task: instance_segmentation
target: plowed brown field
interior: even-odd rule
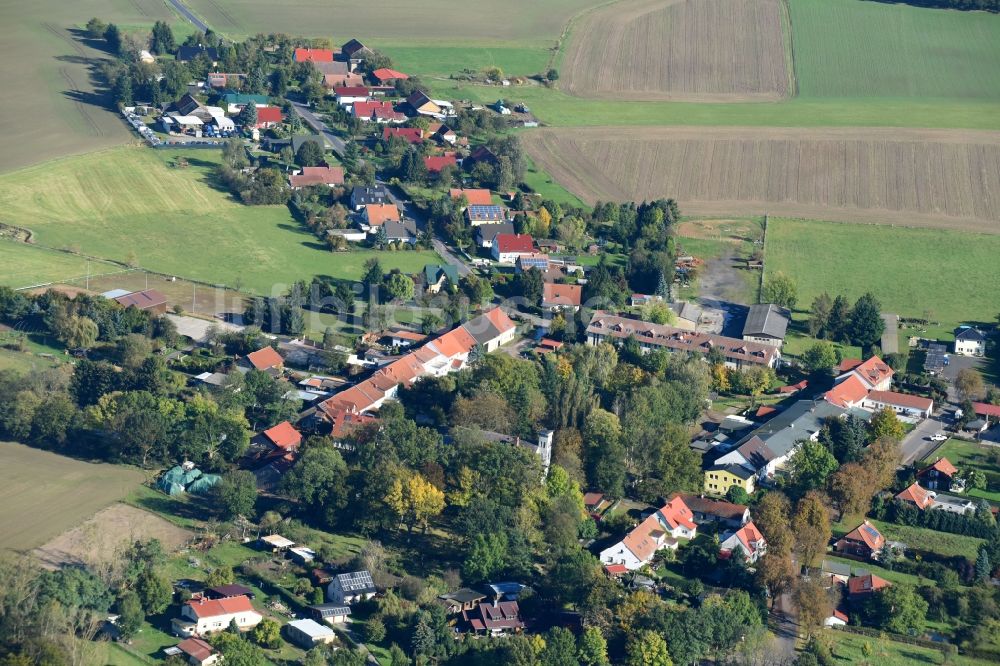
[[[530,157],[557,181],[586,202],[676,197],[686,214],[723,215],[773,214],[782,216],[950,228],[1000,234],[1000,132],[901,129],[711,128],[608,128],[546,129],[523,135]]]
[[[787,23],[782,0],[623,0],[584,15],[573,26],[566,52],[562,61],[560,87],[570,93],[581,96],[606,98],[627,95],[629,99],[654,100],[677,99],[705,101],[743,101],[751,99],[774,99],[786,96],[790,87],[786,45]]]

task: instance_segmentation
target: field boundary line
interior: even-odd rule
[[[767,212],[763,215],[762,226],[763,231],[761,239],[761,247],[762,263],[758,278],[756,299],[757,303],[761,303],[764,277],[766,270],[767,257],[766,244],[767,229],[769,220]]]
[[[546,71],[555,67],[557,70],[561,65],[561,59],[565,52],[566,45],[572,34],[572,29],[575,23],[584,16],[590,13],[614,4],[626,1],[624,0],[609,0],[600,4],[585,8],[576,14],[570,17],[556,41],[555,46],[550,56],[546,67]],[[556,88],[561,89],[556,81]]]
[[[794,48],[793,30],[790,3],[791,0],[781,0],[780,5],[784,19],[782,22],[784,36],[786,44],[784,49],[788,76],[789,92],[787,98],[791,99],[799,96],[798,81],[795,69],[795,63],[796,61]]]

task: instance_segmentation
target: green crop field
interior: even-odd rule
[[[417,43],[373,40],[373,46],[393,59],[396,68],[423,77],[445,77],[466,70],[479,71],[488,66],[499,66],[507,76],[530,76],[545,71],[551,54],[549,50],[543,46],[506,43],[492,45],[476,42],[466,44],[449,42],[446,46],[436,42]]]
[[[931,9],[863,0],[793,0],[790,2],[794,64],[800,95],[804,98],[949,98],[965,100],[1000,100],[1000,14]]]
[[[887,311],[903,316],[924,317],[938,321],[946,331],[959,323],[990,318],[1000,310],[1000,273],[992,269],[1000,252],[1000,236],[939,230],[770,218],[766,235],[765,268],[767,275],[781,271],[793,277],[797,284],[799,308],[808,308],[814,297],[826,290],[833,296],[841,292],[853,300],[867,291],[873,292]]]
[[[0,284],[19,288],[59,281],[86,275],[88,272],[93,275],[122,270],[118,265],[97,261],[89,261],[85,258],[71,254],[5,239],[0,242]]]
[[[103,44],[84,39],[79,29],[93,16],[119,24],[125,29],[147,31],[156,19],[171,22],[178,36],[182,37],[194,30],[169,9],[163,0],[77,0],[70,2],[40,0],[30,3],[0,3],[0,80],[7,91],[16,92],[16,102],[0,107],[0,136],[5,148],[0,158],[0,172],[70,154],[75,154],[124,143],[130,139],[130,132],[112,109],[102,82],[93,79],[92,68],[100,59],[111,57],[102,50]]]
[[[365,0],[343,0],[334,4],[321,0],[293,0],[276,4],[267,0],[187,0],[186,4],[218,31],[231,36],[275,32],[316,37],[332,37],[337,45],[353,38],[373,42],[382,39],[406,40],[437,39],[445,42],[477,40],[498,41],[528,41],[553,44],[571,17],[587,7],[598,4],[600,0],[511,0],[502,3],[485,0],[457,3],[446,0],[426,0],[418,4],[408,3],[387,4]]]
[[[406,272],[417,272],[426,264],[440,261],[435,252],[419,251],[330,253],[314,236],[304,231],[285,206],[243,206],[213,185],[213,169],[220,155],[211,150],[166,151],[124,146],[83,157],[72,157],[0,176],[0,207],[4,221],[34,230],[38,245],[76,250],[88,255],[128,262],[152,270],[268,294],[285,289],[291,282],[317,275],[352,279],[360,277],[364,261],[376,255],[386,269],[398,268]],[[187,169],[170,165],[180,153],[190,161]]]

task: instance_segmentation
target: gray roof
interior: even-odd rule
[[[823,572],[844,576],[851,576],[851,565],[849,564],[831,560],[823,560],[821,568]]]
[[[759,304],[750,306],[743,330],[743,336],[752,336],[756,337],[765,336],[780,339],[784,339],[789,321],[785,310],[773,304]]]
[[[405,220],[401,222],[387,221],[383,225],[385,229],[388,240],[407,240],[416,238],[417,232],[416,225],[413,220]]]
[[[482,241],[492,241],[497,234],[512,234],[516,232],[513,223],[496,223],[494,224],[485,224],[476,226],[476,236]]]
[[[670,303],[669,307],[676,313],[679,318],[698,323],[702,315],[702,308],[694,303],[683,301],[679,302]]]
[[[454,592],[445,594],[439,596],[440,599],[464,604],[484,599],[486,595],[480,592],[467,588],[462,588]]]
[[[973,327],[963,326],[958,328],[955,335],[956,340],[971,341],[985,341],[985,336],[979,330]]]
[[[744,480],[754,476],[754,471],[744,466],[733,463],[710,466],[707,471],[724,471]]]
[[[309,607],[316,614],[323,618],[339,616],[346,616],[351,614],[351,610],[349,606],[332,603],[314,605]]]
[[[825,419],[833,417],[843,417],[850,414],[867,421],[872,417],[871,413],[861,409],[843,409],[825,401],[800,400],[752,432],[739,443],[741,447],[757,437],[775,457],[785,456],[800,441],[809,439],[822,428],[822,423]]]
[[[312,619],[301,619],[289,622],[288,626],[293,628],[312,638],[321,638],[330,636],[334,634],[333,630],[329,627],[318,623]]]

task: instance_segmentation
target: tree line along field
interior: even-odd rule
[[[573,24],[568,46],[560,61],[561,76],[559,85],[565,91],[578,96],[635,100],[682,100],[727,101],[779,99],[788,93],[790,80],[786,43],[787,26],[783,0],[624,0],[585,14]]]
[[[180,38],[191,31],[161,0],[81,0],[67,3],[56,0],[39,0],[31,3],[6,2],[0,5],[0,80],[5,90],[16,94],[16,102],[0,107],[0,137],[5,147],[0,159],[0,172],[62,156],[95,150],[129,141],[130,133],[112,108],[110,98],[104,94],[104,83],[95,79],[92,67],[98,59],[109,57],[102,45],[81,38],[77,33],[90,17],[99,16],[125,27],[148,29],[157,19],[171,22]]]
[[[712,215],[772,213],[778,215],[933,226],[1000,234],[1000,199],[993,194],[1000,189],[1000,133],[889,129],[851,129],[663,128],[620,128],[548,129],[524,135],[527,150],[536,163],[583,200],[649,200],[666,196],[676,197],[685,213]]]
[[[406,272],[417,272],[426,264],[440,261],[436,253],[427,251],[380,252],[364,250],[332,254],[295,220],[286,206],[244,206],[213,184],[213,170],[221,155],[215,150],[166,151],[131,146],[109,149],[95,154],[64,159],[0,175],[0,208],[5,222],[33,230],[36,244],[134,264],[147,269],[266,294],[284,290],[291,282],[316,275],[350,279],[360,278],[365,259],[378,256],[385,269],[398,268]],[[24,281],[38,257],[36,248],[14,246],[3,251],[33,253],[17,260]],[[170,165],[182,154],[190,164],[186,169]],[[0,284],[9,282],[0,270]]]
[[[1000,247],[1000,236],[926,229],[811,221],[770,217],[768,223],[765,245],[765,278],[780,271],[792,277],[798,288],[798,308],[807,309],[814,298],[825,290],[832,295],[843,293],[853,300],[870,290],[879,300],[885,311],[905,317],[927,318],[941,322],[943,330],[949,330],[960,323],[981,321],[1000,311],[1000,271],[996,270]]]

